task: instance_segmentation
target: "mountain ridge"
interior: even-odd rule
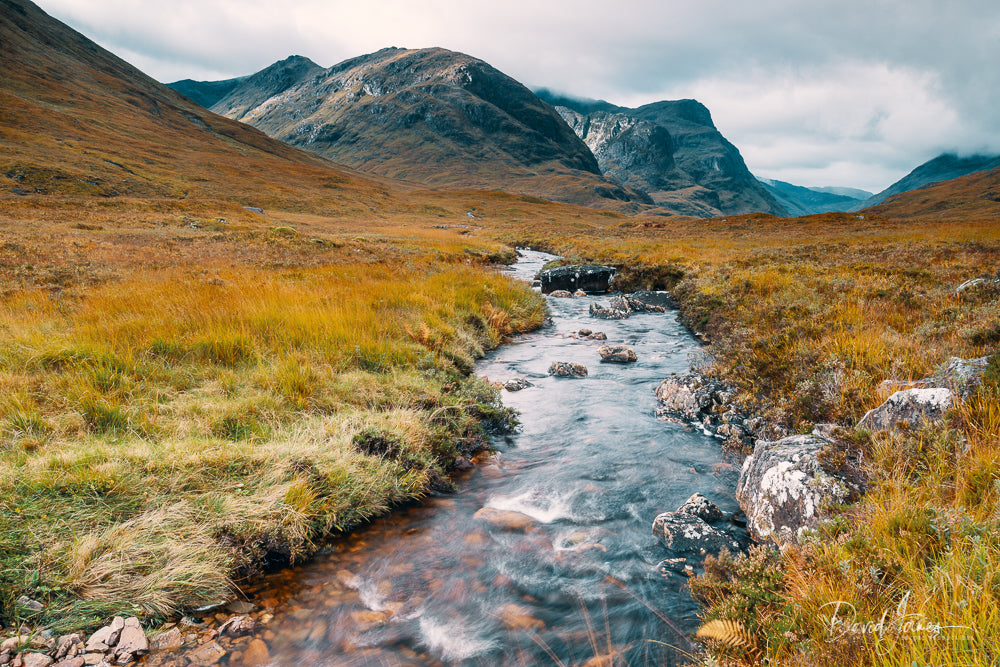
[[[856,211],[881,204],[895,195],[914,190],[936,183],[952,180],[970,174],[1000,167],[1000,155],[976,154],[964,158],[953,152],[946,152],[919,165],[900,180],[851,209]]]

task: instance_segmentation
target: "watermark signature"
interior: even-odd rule
[[[945,625],[928,618],[923,613],[907,611],[911,593],[907,592],[894,610],[886,608],[878,620],[859,620],[857,608],[849,602],[837,601],[827,603],[820,608],[829,610],[830,615],[826,625],[827,640],[832,641],[849,636],[863,636],[878,639],[888,636],[923,635],[929,638],[951,641],[970,639],[973,634],[973,629],[967,626]]]

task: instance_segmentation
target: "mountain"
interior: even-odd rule
[[[1000,155],[975,155],[963,158],[953,153],[945,153],[917,167],[907,175],[881,192],[864,201],[851,210],[858,210],[879,204],[896,194],[917,189],[929,184],[951,180],[972,173],[993,169],[1000,166]]]
[[[748,170],[739,152],[715,127],[708,109],[694,100],[663,101],[636,108],[619,107],[603,101],[572,99],[543,89],[536,92],[541,98],[553,105],[567,123],[596,156],[602,172],[608,177],[634,189],[646,192],[656,204],[679,213],[701,217],[757,212],[786,216],[788,212]]]
[[[254,128],[217,116],[145,74],[48,15],[27,0],[0,0],[0,111],[0,194],[11,196],[81,196],[101,198],[162,198],[174,201],[209,200],[244,205],[267,206],[270,201],[286,201],[292,187],[298,190],[296,201],[368,211],[370,198],[384,199],[387,186],[271,138]]]
[[[990,169],[977,171],[954,179],[936,182],[891,196],[884,202],[863,210],[883,217],[901,219],[932,218],[942,222],[960,222],[965,223],[990,220],[993,225],[1000,216],[1000,166]]]
[[[845,196],[851,198],[859,200],[864,200],[872,197],[874,193],[862,189],[836,186],[827,186],[823,187],[813,187],[807,188],[816,192]]]
[[[389,48],[323,69],[307,59],[295,55],[246,78],[212,83],[178,82],[170,86],[211,102],[211,111],[251,125],[273,137],[360,170],[435,186],[500,189],[573,203],[627,208],[649,199],[604,179],[593,155],[556,112],[525,87],[479,59],[438,48],[415,50]]]
[[[793,216],[801,216],[822,213],[848,211],[865,199],[871,196],[869,192],[848,188],[809,188],[795,185],[782,181],[767,179],[759,179],[772,196]],[[861,196],[853,196],[836,192],[850,192]]]

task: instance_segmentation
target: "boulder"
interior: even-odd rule
[[[981,385],[983,376],[990,360],[989,356],[979,358],[965,359],[957,357],[952,357],[929,378],[923,381],[927,386],[948,388],[964,400],[970,398]]]
[[[637,291],[629,295],[632,299],[650,306],[658,306],[664,309],[676,309],[676,304],[672,297],[671,293],[666,291]]]
[[[655,394],[662,406],[658,411],[658,416],[684,421],[701,421],[701,413],[710,409],[715,402],[713,395],[719,387],[718,383],[707,379],[695,372],[670,377],[662,381],[655,390]]]
[[[534,386],[532,383],[525,379],[521,378],[514,378],[506,381],[504,384],[505,389],[510,392],[516,392]]]
[[[262,667],[270,662],[271,658],[267,644],[263,640],[255,638],[249,642],[243,654],[242,663],[247,667]]]
[[[617,363],[632,363],[638,360],[635,352],[631,347],[624,345],[614,345],[612,346],[603,346],[598,351],[601,357],[602,362]]]
[[[577,333],[578,336],[582,338],[588,337],[592,335],[592,330],[585,328],[584,329],[580,329]]]
[[[573,293],[572,297],[584,297],[588,295],[582,290],[578,289],[577,291]]]
[[[738,541],[731,535],[710,525],[700,518],[686,512],[666,512],[656,516],[652,527],[653,535],[675,553],[681,553],[705,555],[710,553],[717,554],[724,549],[736,551],[740,548]]]
[[[155,636],[151,639],[151,647],[153,651],[161,652],[162,651],[172,651],[181,648],[184,643],[183,635],[178,627],[174,627],[168,631]]]
[[[605,266],[584,265],[551,268],[542,270],[539,275],[542,293],[548,294],[556,290],[595,292],[606,292],[616,271],[614,268]]]
[[[22,614],[31,615],[40,612],[44,609],[44,605],[41,602],[34,600],[22,595],[15,602],[16,607]]]
[[[24,653],[19,656],[20,658],[22,667],[49,667],[54,662],[52,658],[47,655],[39,653]]]
[[[547,294],[551,297],[560,298],[572,298],[574,294],[566,290],[555,290]]]
[[[591,303],[589,309],[589,315],[594,318],[608,320],[617,320],[626,319],[631,316],[631,311],[627,310],[615,309],[607,307],[597,303]]]
[[[622,295],[611,298],[608,304],[614,309],[628,310],[634,313],[661,313],[665,312],[665,307],[660,305],[641,300],[630,295]]]
[[[556,361],[551,363],[548,374],[558,377],[570,377],[580,378],[588,376],[588,371],[585,365],[568,362]]]
[[[814,435],[794,435],[775,441],[758,441],[753,453],[744,462],[738,482],[736,496],[747,519],[747,526],[751,536],[758,541],[772,540],[778,543],[796,543],[806,530],[817,528],[823,517],[824,508],[832,504],[843,504],[857,497],[859,490],[855,485],[839,475],[833,475],[825,471],[818,456],[829,441]]]
[[[930,422],[940,421],[952,406],[953,394],[950,389],[940,387],[936,388],[909,389],[895,392],[881,405],[871,410],[859,421],[857,428],[873,432],[887,430],[894,430],[901,424],[912,427],[918,427]]]
[[[701,493],[694,493],[678,510],[678,512],[684,512],[695,516],[707,522],[715,522],[720,521],[725,517],[720,508],[713,503]]]
[[[122,617],[115,617],[110,625],[103,627],[90,636],[86,644],[86,651],[90,653],[101,652],[105,652],[117,644],[120,635],[126,623]]]
[[[197,665],[204,667],[217,664],[227,653],[225,649],[214,641],[210,641],[193,650],[187,657],[193,665]]]
[[[61,660],[53,665],[53,667],[84,667],[86,663],[85,659],[81,656],[75,656],[77,657],[66,658]]]
[[[595,332],[587,337],[593,340],[607,340],[607,335],[603,332]]]

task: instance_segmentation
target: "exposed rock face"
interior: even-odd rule
[[[590,265],[576,265],[551,268],[542,270],[539,275],[542,293],[549,294],[559,291],[567,291],[571,297],[574,290],[581,290],[587,292],[606,292],[616,272],[613,267]]]
[[[664,101],[633,109],[615,106],[604,102],[584,102],[554,95],[546,91],[538,91],[540,96],[554,106],[567,123],[588,146],[596,157],[603,173],[634,189],[646,192],[656,204],[674,212],[701,217],[757,212],[787,215],[785,211],[748,170],[738,150],[717,131],[707,108],[694,100]]]
[[[807,529],[816,529],[823,517],[823,508],[829,504],[847,503],[858,495],[859,488],[838,475],[831,475],[822,468],[818,455],[828,443],[826,439],[813,435],[796,435],[773,441],[758,441],[753,454],[744,461],[737,488],[737,499],[747,518],[749,532],[754,539],[760,541],[772,540],[778,543],[796,543]]]
[[[637,361],[637,355],[633,349],[625,345],[615,345],[613,346],[603,346],[598,351],[601,357],[602,362],[615,363],[632,363]]]
[[[893,430],[902,423],[911,427],[919,427],[926,423],[941,420],[953,404],[953,394],[950,389],[940,387],[911,389],[895,392],[880,406],[871,410],[859,421],[857,428],[869,431]]]
[[[659,515],[654,520],[652,530],[654,535],[671,551],[678,554],[717,554],[723,549],[737,551],[740,546],[737,540],[727,533],[710,525],[702,519],[686,512],[667,512]]]
[[[566,377],[580,378],[588,376],[588,371],[585,365],[568,362],[556,361],[551,363],[548,374],[558,377]]]
[[[179,82],[171,86],[207,101],[215,98],[210,110],[251,125],[273,137],[357,169],[436,186],[454,186],[506,190],[580,204],[592,204],[628,210],[649,199],[604,178],[593,155],[555,111],[524,86],[479,59],[438,48],[412,50],[389,48],[323,68],[297,55],[234,82]]]

